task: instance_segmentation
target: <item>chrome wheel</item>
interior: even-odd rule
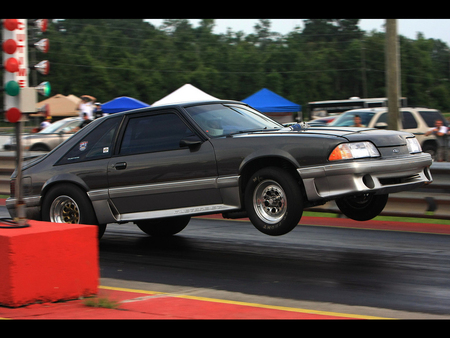
[[[51,222],[60,223],[79,224],[80,220],[80,213],[79,208],[75,200],[70,197],[66,195],[61,195],[54,200],[51,205],[50,210],[50,218]]]
[[[286,213],[287,205],[287,201],[285,193],[282,187],[276,182],[272,180],[265,180],[258,184],[254,191],[253,200],[253,206],[259,218],[270,224],[275,224],[281,221]]]

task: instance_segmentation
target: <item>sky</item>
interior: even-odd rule
[[[450,19],[398,19],[397,24],[398,34],[399,34],[411,39],[416,39],[418,32],[423,33],[425,38],[439,39],[450,46]],[[215,19],[215,25],[214,34],[226,33],[228,26],[233,32],[242,31],[247,34],[254,32],[254,25],[259,22],[259,19]],[[303,19],[287,19],[270,19],[271,23],[271,30],[283,34],[283,35],[293,31],[296,26],[303,28]],[[360,29],[370,33],[373,30],[380,32],[385,32],[384,25],[387,19],[360,19],[359,24]],[[159,28],[164,19],[149,19],[148,21]],[[194,28],[198,26],[199,19],[191,19]]]

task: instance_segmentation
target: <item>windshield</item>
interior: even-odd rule
[[[80,124],[80,120],[76,119],[76,120],[69,121],[61,120],[53,123],[44,129],[39,132],[39,133],[44,134],[57,133],[60,131],[70,132],[73,128]]]
[[[204,132],[211,137],[219,137],[243,132],[254,131],[281,129],[283,126],[268,117],[249,107],[241,105],[233,105],[211,104],[209,105],[202,105],[185,108],[189,114]]]
[[[348,127],[355,126],[355,116],[359,116],[360,117],[362,126],[365,127],[369,124],[372,118],[376,113],[377,112],[371,111],[348,111],[338,116],[335,120],[328,124],[330,126]]]

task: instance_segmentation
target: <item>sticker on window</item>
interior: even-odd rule
[[[103,149],[103,153],[108,153],[109,151],[109,147],[104,147]]]
[[[88,142],[89,141],[84,141],[80,143],[79,146],[79,150],[82,151],[86,150]]]

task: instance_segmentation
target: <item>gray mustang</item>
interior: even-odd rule
[[[23,165],[22,186],[27,218],[62,223],[98,224],[100,238],[108,223],[135,223],[143,232],[154,236],[171,235],[183,230],[193,215],[222,213],[227,218],[248,217],[257,229],[268,235],[283,235],[292,230],[300,221],[304,208],[322,204],[333,199],[342,212],[350,218],[362,221],[376,217],[385,207],[389,193],[412,189],[432,181],[429,168],[432,162],[430,155],[423,152],[414,135],[406,132],[361,128],[339,127],[310,127],[306,125],[282,126],[249,106],[238,101],[206,101],[145,108],[114,114],[94,121],[44,156]],[[16,216],[16,193],[12,191],[6,205],[12,217]],[[16,177],[15,172],[12,176],[13,184]]]

